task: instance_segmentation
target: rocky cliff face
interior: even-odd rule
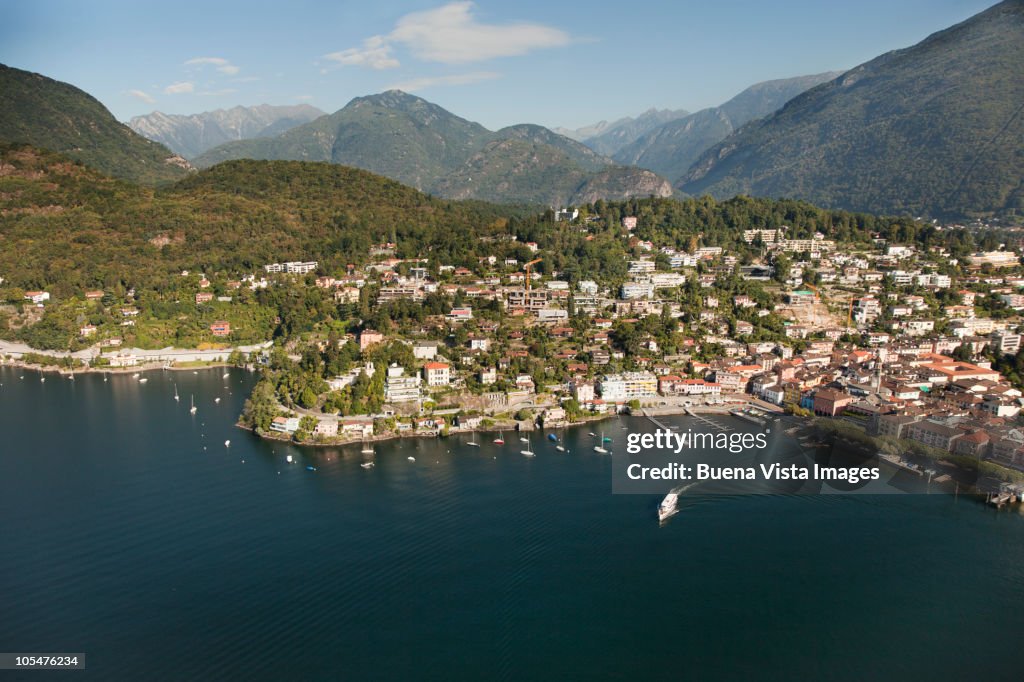
[[[577,205],[593,203],[600,199],[613,200],[653,196],[665,198],[673,194],[672,184],[664,178],[648,170],[629,167],[613,167],[596,174],[581,185],[566,203]]]

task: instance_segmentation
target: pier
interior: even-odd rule
[[[690,407],[686,407],[684,411],[686,415],[691,417],[710,427],[717,429],[723,432],[733,430],[729,427],[721,424],[693,411]]]
[[[1024,492],[1024,486],[1001,484],[999,492],[987,494],[987,503],[999,508],[1009,504],[1013,504],[1021,500]]]
[[[767,426],[768,422],[767,415],[759,411],[755,411],[752,407],[745,410],[737,408],[729,411],[731,415],[749,422],[762,426]]]

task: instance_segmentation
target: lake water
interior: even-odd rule
[[[1024,516],[945,495],[684,495],[680,513],[661,528],[656,521],[657,495],[611,495],[611,458],[594,453],[587,427],[562,433],[570,453],[560,454],[535,434],[536,458],[524,458],[515,434],[502,446],[467,447],[457,438],[378,443],[375,469],[363,470],[359,446],[312,451],[260,440],[232,426],[254,378],[242,371],[156,372],[143,384],[129,376],[78,376],[75,381],[5,367],[0,370],[0,652],[86,652],[86,672],[0,672],[5,679],[188,680],[526,680],[604,679],[909,680],[1010,679],[1024,672]],[[644,419],[604,423],[616,449],[630,429],[653,429]],[[187,411],[193,395],[199,412]]]

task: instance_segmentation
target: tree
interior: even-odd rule
[[[317,395],[308,385],[299,393],[298,403],[301,407],[309,409],[315,407],[317,403]]]
[[[970,346],[966,344],[961,344],[952,351],[951,356],[955,359],[962,362],[970,362],[973,358],[973,353]]]

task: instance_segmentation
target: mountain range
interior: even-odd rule
[[[147,183],[168,182],[184,177],[188,169],[187,162],[162,145],[142,137],[120,122],[96,99],[76,87],[30,72],[0,64],[0,142],[26,143],[58,152],[112,176]]]
[[[830,72],[819,74],[768,81],[753,85],[720,106],[706,109],[662,124],[637,137],[633,142],[618,148],[611,157],[619,163],[644,167],[671,178],[680,178],[703,152],[724,139],[750,121],[772,114],[795,96],[819,84],[835,78],[840,72]]]
[[[1015,212],[1024,206],[1024,0],[1007,0],[957,25],[934,34],[914,46],[884,54],[794,98],[775,114],[751,123],[702,154],[695,164],[680,178],[677,186],[687,193],[726,197],[739,193],[800,198],[825,206],[876,212],[957,216]]]
[[[190,115],[165,114],[157,111],[147,115],[134,117],[128,121],[128,126],[141,135],[164,145],[185,158],[191,159],[212,148],[229,141],[274,136],[296,126],[309,122],[323,116],[324,112],[310,105],[275,106],[264,104],[250,107],[238,106]]]
[[[1024,204],[1024,0],[1006,0],[961,23],[934,34],[914,46],[885,54],[841,74],[823,74],[756,84],[720,106],[677,117],[683,111],[651,110],[637,117],[565,131],[580,141],[538,125],[520,124],[492,131],[420,98],[397,90],[355,99],[328,116],[311,107],[242,107],[192,116],[149,115],[132,120],[138,129],[191,155],[224,136],[233,140],[201,152],[192,162],[202,168],[233,159],[317,161],[354,166],[446,198],[554,206],[633,197],[710,194],[720,199],[740,194],[803,199],[821,206],[884,214],[906,214],[950,218],[1016,215]],[[0,65],[0,142],[23,143],[52,150],[115,177],[146,184],[170,183],[193,170],[185,159],[115,120],[101,103],[78,88],[32,73]]]
[[[583,143],[600,153],[611,156],[620,149],[634,141],[647,132],[667,122],[681,118],[689,114],[686,109],[671,110],[667,109],[661,110],[652,108],[636,117],[624,117],[611,122],[603,121],[576,129],[554,128],[554,132]]]
[[[650,195],[671,196],[671,183],[649,171],[617,167],[612,160],[575,141],[540,126],[524,124],[491,131],[423,99],[396,89],[376,95],[356,98],[339,111],[272,137],[226,143],[197,157],[194,162],[201,169],[229,159],[303,160],[339,163],[369,170],[422,190],[450,198],[471,198],[499,202],[559,205],[579,203],[599,190],[608,199]]]

